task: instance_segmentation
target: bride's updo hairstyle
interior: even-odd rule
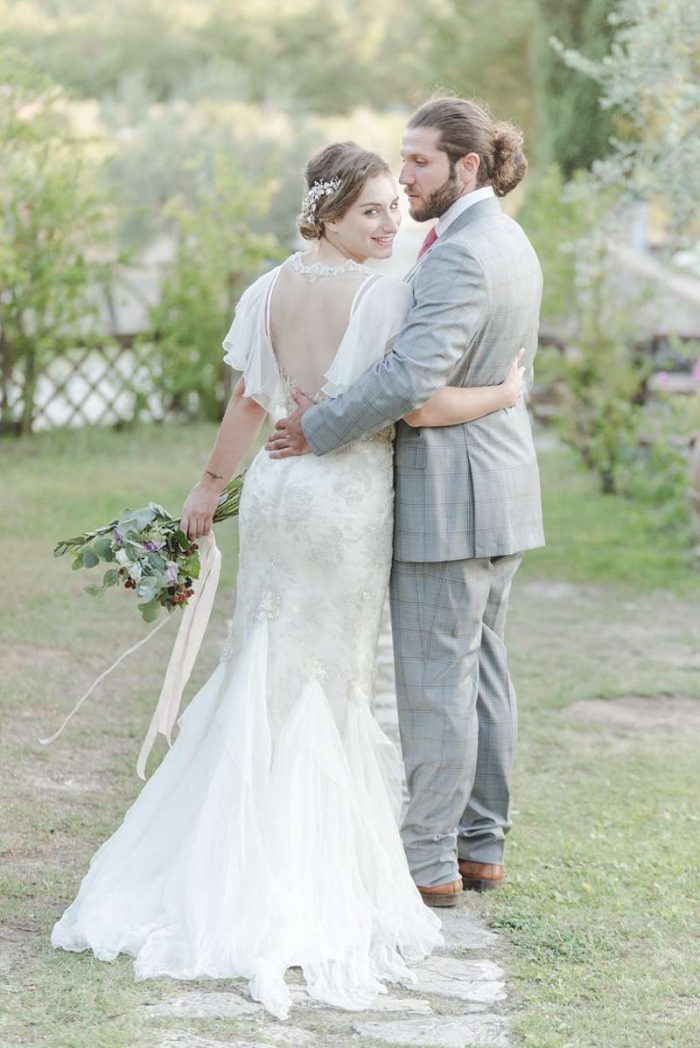
[[[511,123],[494,121],[485,105],[473,100],[447,96],[430,99],[413,114],[408,123],[408,128],[429,127],[441,132],[438,147],[447,154],[452,171],[457,160],[469,153],[476,153],[481,160],[476,182],[479,187],[491,184],[497,196],[503,197],[518,185],[527,171],[528,163],[523,151],[523,133]]]
[[[323,236],[326,222],[340,220],[359,197],[368,179],[383,173],[391,174],[386,162],[376,154],[363,149],[351,141],[331,144],[316,153],[308,161],[305,172],[305,178],[307,189],[298,220],[298,228],[302,237],[309,240],[319,239]]]

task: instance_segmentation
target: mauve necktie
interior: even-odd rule
[[[433,226],[426,236],[417,255],[417,259],[420,259],[432,246],[438,238],[437,235],[435,226]]]

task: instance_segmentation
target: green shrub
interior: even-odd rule
[[[279,257],[280,249],[275,237],[254,233],[248,224],[268,208],[272,183],[253,186],[242,178],[228,154],[220,153],[215,159],[211,181],[204,171],[194,204],[175,197],[167,206],[167,213],[174,226],[176,238],[175,257],[161,287],[160,302],[151,310],[151,326],[140,341],[152,342],[159,361],[163,392],[174,408],[190,415],[218,421],[222,414],[225,389],[221,342],[229,327],[238,297],[263,264]]]

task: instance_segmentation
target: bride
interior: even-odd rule
[[[408,963],[423,959],[441,940],[439,919],[423,902],[405,863],[398,828],[401,777],[398,753],[371,715],[373,674],[381,610],[388,581],[392,546],[392,429],[320,458],[308,456],[275,461],[261,448],[246,475],[240,509],[240,565],[232,630],[218,666],[179,719],[179,736],[114,833],[95,853],[75,899],[52,930],[51,944],[70,951],[90,949],[103,961],[124,953],[133,956],[136,978],[247,978],[252,997],[282,1019],[292,1003],[284,972],[299,965],[309,997],[347,1009],[370,1008],[387,981],[412,982]],[[225,342],[226,361],[240,373],[205,470],[183,505],[182,526],[193,539],[209,532],[219,494],[251,447],[268,412],[274,420],[288,414],[294,388],[316,398],[338,395],[384,357],[412,305],[409,285],[366,267],[366,260],[389,258],[400,221],[397,190],[385,161],[349,142],[323,149],[309,161],[299,232],[313,243],[255,281],[242,296]],[[459,424],[515,403],[520,391],[521,372],[515,362],[502,386],[443,390],[406,420],[413,426]]]

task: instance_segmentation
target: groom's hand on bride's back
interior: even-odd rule
[[[310,447],[307,442],[300,422],[304,414],[315,403],[308,397],[296,389],[292,394],[294,399],[298,406],[297,410],[287,417],[277,422],[274,432],[267,438],[265,447],[271,458],[278,459],[298,456],[310,453]]]

